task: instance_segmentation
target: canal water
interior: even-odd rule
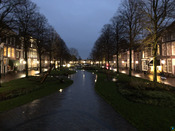
[[[4,113],[0,113],[0,130],[26,131],[30,130],[35,131],[35,130],[40,131],[77,131],[102,130],[109,131],[107,130],[116,131],[132,131],[136,130],[125,120],[117,113],[114,110],[110,105],[105,102],[102,98],[98,96],[94,89],[96,75],[82,70],[78,70],[76,74],[71,75],[70,78],[75,82],[71,86],[67,88],[57,92],[49,96],[39,99],[27,104]]]

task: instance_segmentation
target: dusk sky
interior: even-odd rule
[[[37,4],[39,8],[41,13],[45,15],[49,22],[55,29],[60,35],[61,37],[65,42],[69,49],[70,48],[72,47],[77,49],[82,59],[87,59],[94,44],[94,43],[100,34],[103,25],[109,23],[110,20],[116,12],[120,3],[121,0],[32,0],[33,2]]]

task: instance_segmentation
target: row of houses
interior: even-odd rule
[[[23,43],[18,41],[17,39],[18,39],[14,32],[13,31],[10,35],[6,35],[2,38],[0,38],[0,68],[1,74],[5,74],[12,71],[21,71],[25,70],[25,66],[26,62],[24,59],[25,59],[25,54],[23,46]],[[30,45],[28,51],[28,65],[29,69],[39,68],[39,59],[37,51],[37,48],[35,40],[31,37],[30,41]],[[49,57],[46,52],[46,54],[43,55],[42,60],[42,67],[48,67],[50,63],[49,62]]]
[[[175,22],[173,22],[166,30],[162,35],[159,41],[157,48],[157,72],[159,73],[163,72],[168,75],[173,76],[175,75]],[[136,71],[141,71],[149,73],[152,73],[153,71],[153,47],[150,45],[148,45],[138,49],[132,50],[132,69]],[[130,54],[128,50],[125,50],[119,54],[119,66],[121,69],[128,68],[129,66],[129,56]],[[114,63],[116,63],[116,55],[113,56],[114,60]],[[113,65],[116,67],[116,64]]]

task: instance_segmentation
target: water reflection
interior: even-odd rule
[[[95,82],[96,84],[98,77],[98,76],[96,75]]]
[[[83,74],[83,79],[85,79],[85,74]]]
[[[132,131],[133,129],[125,120],[120,117],[120,115],[115,112],[111,106],[105,102],[102,98],[98,96],[94,89],[94,77],[97,81],[97,75],[93,75],[90,73],[85,71],[84,74],[86,78],[83,82],[82,77],[83,74],[82,71],[77,71],[79,72],[71,76],[74,82],[71,86],[64,89],[64,91],[60,89],[59,92],[43,98],[38,101],[36,101],[31,104],[30,103],[23,106],[4,113],[0,113],[0,128],[6,130],[29,130],[27,129],[40,130],[81,130],[83,129],[88,130],[99,130],[97,129],[106,130],[123,130],[128,129],[126,130]]]

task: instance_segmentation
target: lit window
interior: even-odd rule
[[[12,53],[11,55],[14,59],[15,55],[15,51],[14,48],[12,48]]]
[[[7,52],[7,47],[4,47],[4,56],[6,56]]]
[[[8,57],[12,56],[11,55],[11,48],[9,46],[8,51]]]
[[[170,56],[171,54],[171,43],[168,43],[167,46],[167,55]]]
[[[10,38],[10,44],[12,44],[13,38]]]
[[[6,38],[6,44],[8,44],[8,40],[10,39]]]
[[[18,52],[17,50],[16,58],[19,58],[20,54],[19,50]]]
[[[166,46],[165,44],[162,44],[162,55],[165,56],[166,56],[167,53]]]
[[[160,46],[158,44],[157,49],[157,54],[160,55]]]
[[[172,47],[172,54],[175,55],[175,42],[173,42]]]
[[[168,72],[171,73],[172,71],[172,60],[170,59],[169,58],[167,62],[168,64]]]

